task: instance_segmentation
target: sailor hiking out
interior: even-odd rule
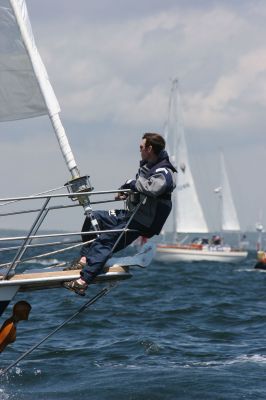
[[[80,279],[64,283],[64,287],[80,295],[84,295],[88,286],[95,278],[98,274],[102,273],[105,263],[112,254],[126,247],[140,236],[151,237],[159,234],[172,208],[171,194],[175,188],[175,173],[177,172],[174,166],[170,163],[168,155],[165,149],[165,141],[163,137],[156,133],[144,133],[140,146],[141,159],[139,169],[135,179],[126,181],[119,189],[130,189],[133,193],[128,193],[119,192],[116,197],[117,200],[126,200],[126,210],[120,209],[105,211],[100,210],[93,213],[101,230],[111,230],[109,229],[121,230],[125,228],[129,222],[128,228],[135,231],[126,232],[119,240],[120,232],[102,233],[96,237],[92,243],[84,245],[81,250],[79,259],[66,269],[81,269],[80,275]],[[87,232],[92,230],[92,224],[90,218],[86,217],[82,228],[82,232]],[[84,234],[81,239],[85,242],[91,239],[93,236]],[[131,220],[132,214],[139,203],[139,207]],[[113,247],[118,239],[118,243]]]

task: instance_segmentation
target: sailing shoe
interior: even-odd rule
[[[63,287],[67,289],[72,291],[81,296],[85,296],[85,292],[86,292],[88,285],[85,281],[83,281],[84,283],[79,284],[78,280],[71,280],[73,281],[65,282],[63,283]]]
[[[81,270],[86,264],[82,262],[81,262],[80,258],[78,259],[74,259],[70,265],[69,265],[63,269],[64,271],[71,270]]]

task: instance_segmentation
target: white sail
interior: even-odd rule
[[[178,232],[191,233],[195,232],[204,233],[208,232],[208,228],[199,199],[190,167],[189,162],[185,137],[184,125],[181,106],[181,101],[178,89],[178,80],[173,81],[169,106],[169,112],[167,134],[166,140],[171,161],[176,165],[178,170],[177,179],[177,187],[175,191],[176,197],[173,203],[173,213],[175,221],[175,231]]]
[[[0,72],[1,81],[0,90],[0,120],[4,121],[28,118],[48,114],[55,114],[59,112],[60,108],[50,83],[44,66],[37,50],[28,17],[26,6],[24,1],[14,1],[0,0]],[[30,46],[33,60],[31,61],[28,50],[24,45],[23,30],[28,40],[27,46]],[[44,98],[35,75],[38,74],[43,90],[46,94]],[[11,7],[14,2],[15,8]]]
[[[172,87],[171,98],[169,105],[169,115],[168,128],[166,132],[167,148],[172,160],[178,166],[176,198],[174,204],[172,216],[176,216],[174,223],[175,227],[174,232],[191,233],[207,233],[208,229],[199,200],[193,178],[190,168],[185,138],[184,126],[181,111],[180,97],[178,91],[178,82],[175,80]],[[242,249],[235,249],[228,245],[223,244],[220,240],[209,240],[205,238],[194,240],[190,244],[185,242],[188,236],[187,234],[183,242],[174,240],[172,243],[162,243],[157,245],[156,261],[175,262],[207,261],[229,263],[236,263],[245,259],[248,253]],[[223,158],[223,168],[222,181],[220,186],[214,189],[214,192],[219,195],[220,202],[223,219],[223,230],[239,231],[239,225],[233,202],[230,188],[226,172],[224,166]]]
[[[221,152],[221,196],[222,204],[221,209],[222,223],[221,227],[223,231],[240,231],[240,226],[236,210],[234,203],[230,186],[228,177],[225,165],[224,156]]]
[[[24,0],[0,0],[0,121],[8,121],[34,117],[46,114],[49,115],[59,143],[62,152],[68,167],[74,178],[79,175],[76,164],[63,127],[59,117],[60,108],[48,77],[46,70],[36,47],[27,11],[26,5]]]

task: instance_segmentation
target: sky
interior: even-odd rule
[[[27,6],[36,43],[62,110],[60,115],[78,166],[82,175],[89,174],[95,190],[114,190],[136,173],[139,160],[139,144],[142,134],[148,131],[162,133],[167,118],[168,104],[172,80],[178,77],[183,107],[184,122],[188,149],[192,171],[209,226],[215,228],[218,223],[218,204],[213,189],[219,185],[219,149],[223,151],[233,194],[242,230],[254,230],[256,222],[260,221],[266,227],[266,213],[264,202],[266,197],[265,170],[266,149],[265,145],[266,113],[266,2],[258,0],[225,1],[175,0],[75,0],[27,0]],[[0,138],[1,198],[37,193],[63,185],[70,177],[59,148],[48,117],[0,124]],[[76,208],[72,213],[52,216],[49,222],[53,229],[79,231],[84,217],[82,208]],[[18,216],[9,221],[0,218],[0,228],[23,228]]]

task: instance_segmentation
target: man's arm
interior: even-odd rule
[[[153,197],[157,197],[165,193],[170,192],[174,189],[175,185],[173,172],[166,168],[158,168],[152,176],[147,179],[143,176],[139,176],[135,182],[134,186],[136,191],[143,193],[148,196]],[[134,188],[131,189],[134,190]]]
[[[124,184],[118,189],[127,189],[136,190],[135,188],[135,184],[136,180],[130,179],[128,180],[127,180],[125,184]],[[117,200],[124,200],[128,197],[128,193],[120,192],[115,196],[116,201]]]

